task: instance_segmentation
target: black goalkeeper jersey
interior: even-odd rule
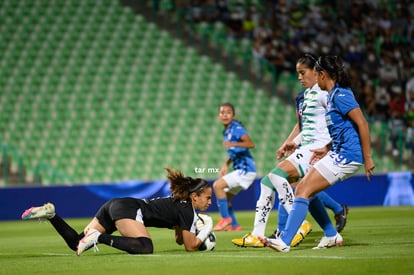
[[[142,202],[140,204],[143,217],[144,224],[149,227],[172,228],[176,226],[180,227],[191,232],[195,232],[196,213],[192,206],[191,202],[183,201],[174,201],[172,197],[167,197],[163,198],[158,198],[147,200],[139,200]]]
[[[142,221],[146,227],[155,227],[172,229],[175,227],[179,227],[185,230],[195,233],[196,214],[191,202],[183,201],[176,201],[171,197],[166,197],[162,198],[148,199],[124,198],[118,198],[112,199],[107,202],[100,208],[95,216],[106,230],[107,233],[111,233],[116,230],[115,221],[126,218],[135,220]]]

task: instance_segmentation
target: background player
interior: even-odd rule
[[[242,190],[248,189],[255,179],[256,175],[256,169],[253,157],[249,149],[254,148],[254,144],[248,133],[241,123],[236,120],[236,115],[234,106],[229,103],[224,103],[219,108],[219,112],[218,117],[224,128],[223,134],[224,140],[222,144],[226,149],[228,157],[227,161],[223,164],[219,172],[220,178],[215,181],[213,185],[216,198],[221,217],[213,230],[222,231],[241,230],[241,227],[237,221],[230,200]],[[233,171],[228,173],[229,164],[233,164]]]

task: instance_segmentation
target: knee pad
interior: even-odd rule
[[[134,239],[137,241],[133,242],[133,243],[130,248],[127,252],[130,254],[152,254],[153,252],[153,243],[151,239],[146,237],[139,237]]]

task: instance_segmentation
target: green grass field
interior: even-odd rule
[[[104,245],[99,245],[99,252],[95,254],[90,250],[78,257],[70,250],[48,222],[24,221],[0,222],[0,274],[175,274],[414,274],[414,207],[370,207],[368,208],[351,208],[347,225],[342,234],[344,238],[344,246],[321,250],[311,250],[323,233],[311,217],[307,219],[313,223],[313,231],[298,247],[294,248],[288,253],[278,253],[268,248],[238,248],[231,243],[232,238],[240,237],[252,229],[254,212],[237,212],[238,218],[244,229],[240,232],[217,232],[217,245],[214,251],[189,253],[174,243],[173,230],[150,228],[155,248],[154,255],[130,255]],[[89,219],[67,219],[68,223],[80,232]],[[269,234],[274,228],[277,214],[273,212],[268,229]],[[212,217],[217,221],[218,213],[211,213]]]

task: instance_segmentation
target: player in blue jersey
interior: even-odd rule
[[[108,245],[131,254],[153,254],[153,244],[147,227],[153,227],[174,229],[176,243],[184,246],[186,251],[197,251],[210,234],[213,226],[212,220],[204,219],[205,226],[200,231],[196,230],[197,215],[195,210],[206,211],[211,203],[212,189],[206,180],[198,178],[184,177],[180,171],[168,169],[168,179],[170,180],[172,196],[168,197],[151,199],[121,198],[110,200],[103,205],[92,220],[81,233],[78,233],[56,214],[54,205],[50,202],[42,206],[29,208],[22,215],[22,220],[37,219],[48,219],[70,248],[75,251],[77,255],[92,247],[97,250],[96,244],[100,243]],[[117,230],[121,236],[111,234]]]
[[[259,238],[263,236],[270,212],[273,207],[275,199],[275,192],[277,192],[279,200],[278,215],[278,227],[273,237],[277,236],[278,234],[285,226],[288,214],[292,208],[294,196],[290,181],[295,181],[303,176],[310,168],[311,149],[319,148],[329,143],[331,139],[329,135],[324,116],[326,107],[327,92],[320,89],[316,82],[316,77],[313,69],[316,59],[312,56],[307,54],[297,60],[296,68],[299,80],[306,89],[303,94],[298,114],[298,121],[285,141],[276,153],[277,158],[282,161],[266,176],[262,178],[260,196],[256,204],[256,212],[253,231],[240,238],[231,240],[235,245],[246,247],[264,247]],[[316,199],[312,202],[311,214],[326,233],[337,233],[331,222],[322,203]],[[294,246],[300,243],[307,234],[313,229],[309,222],[305,221],[290,244]]]
[[[289,252],[291,242],[306,216],[311,198],[317,193],[329,187],[338,181],[343,180],[355,174],[364,165],[367,179],[369,180],[375,166],[371,156],[370,136],[368,125],[350,87],[350,81],[342,63],[336,56],[325,56],[318,59],[315,63],[315,70],[319,87],[329,92],[326,114],[326,122],[332,141],[326,146],[316,149],[312,149],[313,154],[310,160],[314,165],[305,176],[296,186],[294,203],[285,227],[278,238],[261,238],[262,242],[276,251]],[[322,249],[342,245],[343,239],[340,233],[331,236],[325,235],[314,249]]]
[[[339,234],[342,231],[346,224],[347,219],[347,215],[349,210],[347,205],[338,203],[324,191],[323,191],[316,194],[315,197],[317,197],[323,205],[333,211],[336,224],[336,230]],[[303,123],[302,112],[307,108],[304,105],[304,99],[305,91],[302,91],[296,96],[295,101],[296,110],[298,121],[299,131],[302,131],[303,127]],[[274,234],[276,237],[285,226],[288,214],[285,208],[281,203],[279,203],[278,212],[278,227],[275,231]],[[320,206],[314,206],[320,203],[316,201],[311,201],[309,209],[311,213],[315,213],[322,212],[317,208]],[[323,224],[322,228],[330,227],[324,222],[321,223]],[[310,68],[313,68],[314,62],[309,63]],[[315,57],[307,54],[306,56],[312,59]],[[289,148],[293,148],[296,144],[291,144]],[[294,240],[300,237],[302,236],[295,236]],[[326,123],[323,123],[324,127],[326,127]],[[324,231],[328,231],[329,233],[329,228]],[[334,232],[331,227],[332,233]],[[295,240],[293,243],[296,244]],[[316,59],[313,60],[316,62]],[[316,220],[318,221],[318,217]]]
[[[236,120],[236,115],[234,106],[229,103],[224,103],[219,108],[219,112],[218,117],[224,128],[223,134],[224,138],[222,145],[226,150],[228,157],[227,161],[223,164],[219,172],[220,178],[214,182],[213,187],[221,217],[214,229],[217,231],[230,231],[241,230],[241,227],[237,221],[234,211],[231,204],[231,199],[241,191],[248,189],[255,179],[256,175],[256,169],[254,160],[249,149],[254,148],[254,143],[246,130],[240,122]],[[233,171],[228,173],[228,168],[233,163]]]
[[[344,228],[346,224],[349,207],[345,204],[341,204],[336,201],[325,192],[322,191],[316,194],[319,199],[324,205],[324,206],[333,211],[336,224],[336,229],[339,234]],[[304,90],[297,95],[295,99],[295,103],[298,120],[299,125],[299,129],[302,130],[303,126],[302,125],[302,114],[304,98]],[[279,208],[282,212],[285,211],[284,208]]]

